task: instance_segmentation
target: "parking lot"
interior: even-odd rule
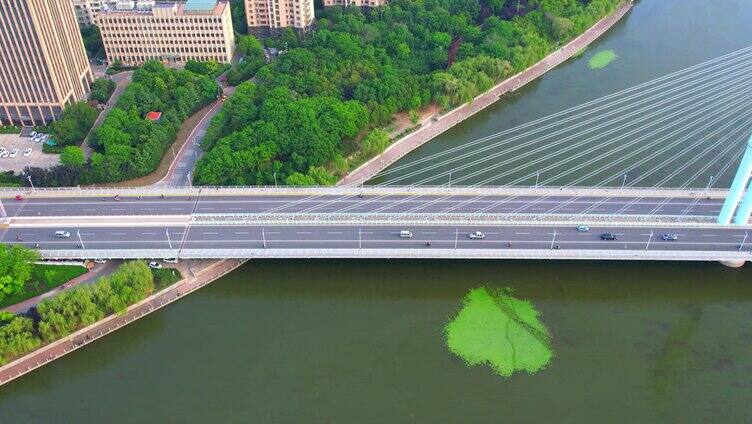
[[[20,136],[16,134],[0,134],[0,171],[5,171],[12,170],[17,173],[23,170],[26,166],[49,167],[55,165],[59,162],[59,155],[55,154],[46,154],[42,153],[42,144],[33,142],[29,138]],[[31,147],[31,153],[25,156],[26,151]],[[12,158],[14,149],[19,149]],[[3,147],[8,153],[2,153]]]

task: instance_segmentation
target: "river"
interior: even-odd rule
[[[253,261],[223,279],[91,345],[0,388],[0,422],[253,422],[257,423],[512,422],[748,422],[752,412],[748,396],[752,389],[752,268],[729,269],[717,264],[507,261],[268,261]],[[752,44],[752,3],[746,0],[642,0],[631,14],[585,53],[516,94],[514,98],[487,110],[404,159],[408,160],[542,116]],[[458,308],[460,298],[471,288],[484,284],[514,287],[518,296],[533,301],[552,334],[555,357],[549,367],[535,375],[494,376],[487,367],[466,368],[443,344],[442,326]],[[588,57],[601,50],[613,49],[620,58],[598,72],[587,68]]]

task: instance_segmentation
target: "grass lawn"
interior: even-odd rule
[[[5,297],[0,303],[0,307],[5,307],[23,301],[51,290],[65,283],[70,280],[87,272],[85,267],[77,265],[53,265],[35,264],[32,275],[23,292],[18,294]]]
[[[179,270],[167,268],[163,268],[161,269],[151,269],[154,278],[155,292],[159,291],[173,284],[183,278]]]

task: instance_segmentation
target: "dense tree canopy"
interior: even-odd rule
[[[10,247],[4,244],[0,244],[0,301],[6,296],[22,292],[24,288],[24,284],[28,281],[32,274],[33,261],[37,260],[39,257],[37,252],[18,245]]]
[[[329,183],[347,169],[347,157],[364,148],[375,154],[387,144],[382,135],[366,137],[360,142],[356,136],[367,128],[387,125],[397,111],[414,111],[434,102],[447,109],[467,102],[502,79],[533,64],[613,9],[620,0],[392,0],[386,7],[367,9],[333,7],[319,18],[316,31],[299,39],[289,30],[276,40],[267,40],[265,44],[287,49],[276,60],[260,68],[256,74],[257,86],[249,82],[241,84],[213,121],[203,143],[207,153],[200,161],[194,176],[197,184],[270,184],[274,174],[287,184]],[[240,39],[254,51],[260,50],[253,41]],[[327,173],[328,178],[320,178],[320,169]]]
[[[38,168],[26,168],[20,180],[26,184],[28,175],[38,186],[67,186],[92,183],[116,182],[147,175],[156,169],[163,155],[175,138],[182,123],[192,114],[216,98],[219,88],[216,82],[207,76],[184,70],[167,69],[160,62],[150,61],[133,73],[132,81],[124,91],[100,127],[93,131],[89,141],[94,150],[86,165],[77,167],[67,163],[45,171]],[[148,112],[161,112],[161,118],[156,122],[145,118]]]

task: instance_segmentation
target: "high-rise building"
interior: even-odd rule
[[[107,58],[111,63],[118,60],[127,66],[138,66],[149,60],[157,60],[170,64],[183,63],[191,59],[202,61],[213,60],[222,63],[230,63],[234,52],[235,41],[229,2],[213,0],[189,0],[185,2],[156,3],[152,1],[120,1],[116,4],[103,7],[96,19],[96,24],[99,26]]]
[[[259,36],[267,36],[277,34],[287,27],[290,27],[299,32],[305,32],[314,24],[314,5],[313,0],[244,0],[245,4],[247,24],[249,33]]]
[[[387,2],[387,0],[322,0],[325,7],[337,6],[341,6],[345,7],[349,6],[368,7],[375,7],[384,6]]]
[[[0,0],[0,125],[39,125],[48,123],[58,117],[66,105],[87,99],[93,78],[77,23],[71,0]]]

